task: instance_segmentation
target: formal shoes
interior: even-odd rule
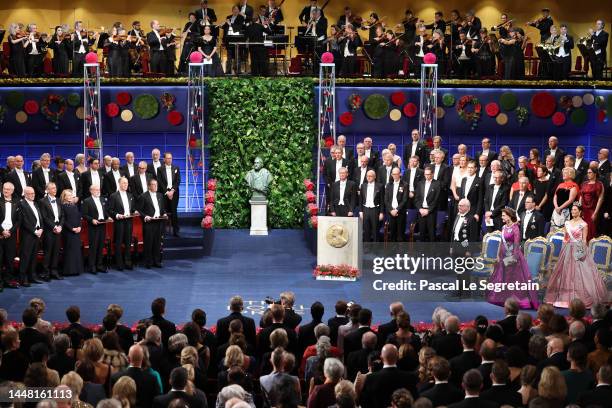
[[[42,281],[37,278],[32,278],[30,282],[34,284],[41,284],[44,282]]]
[[[153,266],[157,268],[161,268],[163,267],[161,263],[155,263]]]
[[[29,287],[32,285],[26,280],[24,280],[20,282],[20,286],[23,287]]]
[[[51,281],[51,277],[48,275],[43,275],[45,276],[41,276],[40,279],[45,282],[49,282]]]
[[[56,273],[51,275],[51,278],[57,280],[63,280],[64,278],[60,275]]]

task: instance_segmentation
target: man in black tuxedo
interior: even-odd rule
[[[140,161],[137,168],[137,173],[129,179],[129,191],[131,192],[135,199],[137,199],[144,193],[148,191],[148,182],[154,177],[149,173],[147,171],[147,163],[144,161]]]
[[[141,345],[136,344],[129,348],[128,356],[129,364],[127,368],[115,373],[111,377],[111,385],[114,385],[122,376],[127,376],[133,379],[136,384],[136,406],[147,407],[153,406],[153,402],[156,397],[162,393],[155,377],[150,371],[142,369],[142,364],[144,357],[144,352]]]
[[[444,153],[440,151],[434,151],[434,164],[432,167],[432,179],[438,181],[440,193],[437,202],[437,210],[446,211],[448,207],[448,197],[450,188],[452,173],[452,169],[447,166],[444,162]]]
[[[520,177],[518,181],[519,185],[519,190],[514,192],[512,198],[509,203],[509,207],[513,208],[517,213],[521,213],[525,211],[525,201],[528,196],[533,196],[531,192],[528,189],[529,183],[529,179],[526,177]]]
[[[199,3],[201,4],[200,8],[195,11],[196,17],[200,22],[201,26],[209,25],[213,25],[217,20],[217,18],[214,9],[208,7],[208,0],[203,0]]]
[[[533,195],[528,195],[525,199],[525,211],[519,214],[521,233],[521,240],[524,241],[544,236],[544,231],[545,221],[543,216],[540,211],[535,210],[535,203]]]
[[[341,157],[349,162],[348,163],[349,169],[352,169],[355,165],[355,160],[354,153],[353,149],[347,148],[346,145],[346,137],[343,135],[339,135],[337,139],[337,145],[341,150]],[[352,172],[348,174],[352,177]]]
[[[539,362],[537,366],[537,375],[538,383],[542,370],[546,367],[551,366],[555,366],[561,371],[569,369],[570,365],[566,358],[566,354],[564,348],[563,340],[557,337],[553,337],[548,341],[547,348],[547,358]]]
[[[375,333],[370,331],[363,334],[361,341],[361,349],[350,352],[346,358],[346,366],[348,377],[346,378],[355,378],[358,372],[365,373],[363,372],[368,372],[368,359],[371,353],[375,351],[377,347],[377,337]]]
[[[389,224],[390,238],[390,242],[401,242],[405,240],[406,214],[409,192],[409,188],[401,179],[401,170],[397,167],[392,170],[392,180],[385,189],[385,196],[384,207],[387,214]]]
[[[136,203],[132,194],[128,192],[128,181],[126,177],[119,178],[119,190],[111,194],[108,200],[108,211],[109,215],[114,221],[113,244],[114,242],[115,261],[117,269],[122,271],[125,267],[130,270],[132,269],[131,251],[133,222],[132,218],[139,215],[136,209]],[[124,249],[122,254],[122,245]]]
[[[344,337],[343,346],[343,351],[345,360],[351,352],[359,350],[362,346],[362,337],[364,333],[372,331],[370,326],[372,321],[372,312],[368,309],[364,308],[359,311],[358,320],[358,328],[354,330],[349,333]]]
[[[378,237],[379,223],[384,219],[384,206],[383,185],[375,181],[375,172],[371,170],[367,172],[366,183],[362,184],[360,195],[360,211],[359,215],[363,222],[363,242],[376,242]]]
[[[561,45],[557,51],[556,49],[556,60],[553,66],[553,80],[563,80],[567,79],[571,70],[572,56],[572,49],[574,49],[574,40],[572,36],[568,34],[568,28],[567,24],[560,24],[560,32],[556,39]]]
[[[187,393],[186,388],[188,385],[188,373],[186,369],[182,367],[176,367],[171,371],[169,380],[171,389],[167,394],[156,396],[153,400],[152,408],[165,408],[169,406],[171,402],[178,400],[182,401],[187,406],[191,408],[206,408],[205,400],[201,400],[196,398],[195,394]]]
[[[163,164],[161,160],[160,161],[161,155],[160,149],[154,148],[151,154],[152,158],[151,163],[148,163],[147,168],[147,173],[148,173],[155,179],[157,179],[157,171]]]
[[[425,141],[421,140],[420,134],[418,129],[413,129],[411,132],[412,143],[404,145],[403,158],[404,163],[408,163],[410,158],[413,156],[417,156],[419,159],[419,164],[421,168],[423,167],[426,162],[428,158],[428,150]]]
[[[510,380],[510,371],[507,362],[501,359],[495,361],[492,367],[491,375],[492,379],[492,386],[487,390],[482,392],[481,397],[484,400],[494,402],[500,406],[506,404],[510,406],[517,407],[522,406],[522,396],[509,384]]]
[[[152,20],[150,24],[151,30],[146,36],[146,41],[150,51],[150,72],[159,74],[167,72],[167,61],[166,50],[168,45],[167,36],[160,33],[160,25],[158,20]]]
[[[89,169],[80,176],[81,190],[82,197],[81,202],[83,202],[87,198],[91,196],[90,189],[91,185],[97,185],[101,191],[103,183],[105,172],[100,169],[100,162],[98,158],[93,158],[89,160]]]
[[[548,154],[545,158],[545,165],[548,171],[549,176],[548,193],[549,201],[552,202],[553,197],[557,187],[562,181],[562,171],[555,167],[555,158]]]
[[[40,162],[41,166],[32,172],[32,185],[35,191],[37,201],[41,199],[45,196],[47,186],[49,182],[56,182],[56,177],[55,173],[51,170],[50,166],[51,158],[48,153],[43,153],[40,158]]]
[[[475,220],[479,221],[482,214],[482,194],[483,189],[482,180],[476,175],[477,169],[475,161],[470,161],[467,166],[468,171],[468,175],[462,179],[458,194],[461,199],[466,198],[470,204],[470,214],[473,215]]]
[[[305,26],[309,23],[312,11],[317,9],[322,11],[321,12],[321,17],[324,17],[324,14],[320,7],[317,6],[317,0],[310,0],[309,5],[304,7],[298,17],[301,24]]]
[[[479,224],[471,210],[470,202],[466,198],[462,198],[458,203],[458,213],[449,232],[450,236],[448,241],[452,243],[453,255],[458,256],[465,256],[470,249],[470,244],[480,241]]]
[[[322,318],[324,314],[324,307],[322,303],[317,301],[312,304],[310,308],[310,312],[312,317],[312,321],[306,324],[300,325],[298,333],[298,344],[299,356],[303,355],[304,351],[308,346],[316,344],[317,340],[314,329],[318,325],[322,323]]]
[[[353,216],[353,212],[356,205],[356,199],[357,195],[356,188],[356,184],[352,181],[348,179],[348,170],[343,166],[339,171],[339,180],[334,183],[331,188],[330,207],[330,216]]]
[[[121,165],[120,171],[128,180],[137,173],[137,165],[135,164],[134,153],[132,152],[126,152],[125,155],[125,163],[122,167]]]
[[[376,177],[377,175],[376,181],[384,187],[386,187],[388,183],[390,183],[392,179],[391,175],[391,171],[397,166],[393,161],[393,155],[390,153],[386,153],[383,157],[383,163],[377,168],[376,173]]]
[[[30,350],[35,344],[42,343],[51,348],[50,338],[35,328],[38,321],[38,313],[34,308],[28,307],[22,312],[22,320],[24,328],[19,331],[20,344],[19,349],[27,359],[30,359]],[[34,192],[32,192],[32,196],[34,196]]]
[[[359,158],[360,162],[358,166],[353,168],[352,175],[353,175],[352,180],[356,183],[358,192],[359,194],[363,184],[367,182],[366,178],[367,172],[374,169],[369,166],[369,160],[367,156],[363,155]]]
[[[58,195],[61,197],[62,192],[68,189],[72,190],[77,200],[78,201],[82,196],[81,183],[80,176],[79,172],[74,172],[74,162],[70,159],[65,159],[65,168],[62,172],[57,175],[57,183]]]
[[[228,40],[236,33],[244,34],[245,22],[244,17],[240,14],[240,10],[238,6],[234,5],[231,10],[231,14],[227,16],[225,21],[221,26],[224,31],[224,43],[227,49],[226,72],[231,73],[233,67],[237,75],[240,73],[240,67],[237,63],[238,59],[236,55],[236,47],[231,44]],[[245,50],[243,49],[239,49],[239,54]]]
[[[419,182],[424,179],[424,172],[419,166],[419,158],[416,156],[412,156],[409,160],[408,165],[402,177],[402,179],[407,186],[409,191],[407,204],[407,208],[411,209],[415,208],[414,204],[415,192]]]
[[[90,187],[90,197],[86,198],[82,204],[82,216],[87,221],[88,227],[88,238],[89,242],[88,261],[88,272],[94,274],[98,272],[107,272],[103,265],[103,251],[105,240],[106,222],[112,222],[112,218],[110,218],[106,209],[106,199],[100,195],[100,186],[93,183]]]
[[[14,169],[9,172],[6,176],[6,181],[11,182],[14,187],[14,199],[19,200],[23,198],[24,194],[25,188],[32,185],[31,174],[23,169],[24,163],[24,158],[20,155],[16,155],[14,159]]]
[[[438,135],[437,135],[432,138],[432,143],[433,145],[431,149],[429,149],[428,156],[426,160],[430,158],[430,155],[433,150],[439,150],[443,152],[444,154],[444,159],[445,161],[448,156],[448,149],[444,148],[442,145],[442,137]],[[423,163],[424,167],[425,163]]]
[[[609,33],[604,30],[605,25],[603,19],[596,20],[596,30],[589,29],[589,33],[592,41],[595,54],[595,58],[592,67],[593,80],[603,80],[603,69],[606,64]]]
[[[85,340],[93,338],[93,332],[88,328],[84,326],[80,323],[81,313],[79,307],[74,305],[68,307],[65,312],[67,318],[70,323],[68,326],[61,330],[61,333],[68,335],[70,335],[70,332],[74,330],[78,332],[81,338]]]
[[[530,330],[532,326],[532,319],[530,314],[526,313],[519,313],[516,319],[516,324],[517,330],[515,334],[508,336],[506,341],[506,345],[511,346],[517,346],[510,348],[514,349],[517,347],[521,349],[524,355],[529,355],[529,343],[532,336]],[[515,351],[507,351],[507,356]]]
[[[139,198],[137,209],[144,221],[143,226],[144,253],[145,267],[149,269],[153,266],[161,268],[161,242],[166,214],[165,203],[162,195],[157,190],[157,180],[151,178],[148,185],[149,189],[147,193],[143,193]]]
[[[119,179],[124,175],[120,169],[120,163],[119,158],[113,157],[111,163],[111,170],[105,174],[103,181],[102,190],[102,195],[107,198],[112,194],[119,191]]]
[[[24,191],[24,199],[20,201],[19,206],[20,230],[19,228],[20,243],[19,247],[20,251],[20,263],[19,267],[20,273],[20,286],[30,287],[30,283],[42,283],[38,278],[36,274],[36,257],[40,240],[43,233],[43,221],[41,212],[38,203],[35,202],[35,193],[33,188],[28,186]]]
[[[485,186],[486,190],[484,198],[484,209],[485,223],[487,227],[487,231],[490,232],[497,230],[501,230],[502,226],[501,212],[503,208],[505,208],[508,202],[508,188],[502,184],[504,177],[502,171],[496,171],[493,175],[494,184],[490,186]]]
[[[325,182],[325,190],[328,206],[331,207],[331,195],[332,187],[336,181],[339,181],[340,177],[340,168],[348,168],[349,164],[348,160],[342,158],[342,150],[337,146],[335,146],[330,149],[331,158],[326,158],[323,167],[323,174]]]
[[[349,319],[346,315],[348,307],[347,302],[343,300],[338,300],[335,305],[335,311],[336,315],[328,320],[327,324],[330,330],[330,336],[331,344],[335,346],[337,345],[338,331],[339,327],[344,325],[348,323]]]
[[[104,175],[108,174],[112,169],[112,162],[113,158],[109,155],[105,155],[102,160],[101,165],[101,169]]]
[[[476,369],[470,369],[464,374],[462,382],[462,387],[465,393],[465,398],[458,402],[447,406],[450,408],[495,408],[499,405],[495,403],[484,399],[479,396],[483,386],[483,375]]]
[[[284,322],[285,310],[282,305],[276,304],[272,304],[270,307],[270,314],[272,318],[272,324],[260,331],[257,337],[257,356],[262,357],[266,352],[270,351],[270,336],[273,331],[280,328],[284,329],[287,332],[288,342],[287,350],[297,356],[298,347],[296,331],[288,329]]]
[[[497,322],[498,325],[502,327],[504,334],[506,340],[512,335],[516,334],[517,330],[517,325],[516,323],[520,306],[516,298],[510,297],[505,300],[504,305],[504,311],[505,317]],[[504,341],[504,344],[507,344],[507,341]]]
[[[579,394],[577,401],[578,406],[585,407],[604,407],[609,405],[612,400],[612,367],[609,363],[600,367],[599,371],[596,373],[597,385],[594,390],[585,391]]]
[[[389,309],[391,319],[389,322],[379,325],[377,332],[379,345],[385,344],[388,336],[394,333],[398,330],[398,327],[396,319],[400,312],[404,312],[404,305],[400,302],[395,302],[390,304]]]
[[[554,158],[554,167],[562,171],[564,164],[564,160],[565,154],[564,150],[558,147],[558,138],[555,136],[550,136],[548,142],[548,149],[546,149],[544,153],[544,157],[551,156]]]
[[[379,152],[373,149],[373,141],[371,137],[365,137],[363,142],[364,146],[364,154],[368,157],[370,161],[369,165],[373,168],[378,168],[380,159]]]
[[[463,399],[464,395],[462,391],[454,385],[449,383],[450,371],[450,365],[447,359],[436,356],[431,361],[431,369],[436,384],[421,394],[421,397],[429,399],[434,407],[443,406],[447,406],[453,403],[459,402]]]
[[[444,322],[446,334],[434,338],[431,345],[436,351],[438,356],[441,356],[449,360],[454,357],[460,355],[462,352],[462,346],[461,337],[459,333],[460,325],[459,327],[460,322],[457,316],[449,316]]]
[[[17,230],[19,226],[19,206],[17,201],[13,199],[14,187],[11,182],[5,182],[2,187],[2,196],[0,199],[0,259],[0,285],[12,288],[20,287],[14,275],[14,261],[16,254],[17,238]]]
[[[164,207],[167,213],[169,213],[174,236],[178,236],[179,230],[177,208],[178,210],[179,194],[179,188],[181,181],[180,171],[178,166],[172,164],[173,157],[171,153],[167,152],[164,155],[164,165],[159,168],[157,178],[159,185],[159,191],[163,194],[165,203]]]
[[[418,396],[416,386],[418,380],[414,373],[402,370],[397,367],[398,355],[398,351],[396,346],[392,344],[387,344],[382,348],[381,357],[384,364],[384,368],[367,376],[363,387],[361,406],[364,408],[385,408],[391,405],[391,396],[396,389],[405,388],[414,396]]]
[[[589,162],[584,157],[585,151],[585,147],[581,145],[576,147],[575,152],[574,168],[576,172],[575,182],[579,185],[583,184],[581,183],[586,180],[586,174],[589,166]]]
[[[605,183],[608,179],[608,174],[611,172],[612,166],[609,160],[609,149],[603,148],[598,151],[598,167],[597,171],[599,176],[599,179]]]
[[[170,337],[176,333],[176,327],[174,323],[168,320],[164,317],[166,309],[166,299],[162,297],[153,300],[151,304],[151,317],[142,320],[149,322],[154,325],[158,326],[161,332],[161,337],[164,348],[167,349],[168,341]]]
[[[227,343],[230,337],[229,328],[230,322],[236,319],[240,320],[242,322],[243,330],[247,343],[254,349],[256,345],[256,334],[255,323],[253,319],[242,314],[244,305],[243,304],[243,299],[239,296],[233,296],[230,300],[229,308],[231,313],[227,316],[218,320],[216,325],[217,329],[216,331],[217,343],[220,345]]]
[[[487,167],[491,162],[497,158],[497,153],[493,150],[491,148],[491,143],[490,138],[486,137],[482,139],[481,144],[482,149],[476,153],[476,157],[474,157],[480,159],[480,156],[485,155],[487,159]]]
[[[62,227],[64,218],[61,203],[57,197],[57,185],[52,181],[47,184],[46,192],[46,196],[38,201],[40,210],[42,216],[43,232],[43,247],[44,251],[42,280],[49,281],[50,278],[61,280],[63,279],[59,273],[58,268],[60,253]]]
[[[246,20],[244,21],[253,21],[254,11],[253,7],[247,4],[247,0],[240,0],[239,3],[239,7],[241,16]]]
[[[490,173],[490,169],[488,160],[486,155],[479,155],[481,156],[477,156],[478,162],[477,172],[476,175],[484,182],[486,175]]]
[[[450,381],[457,386],[460,386],[464,373],[471,369],[478,368],[481,363],[481,358],[475,349],[478,338],[478,334],[476,330],[470,327],[463,330],[461,337],[461,341],[463,349],[462,353],[454,357],[449,360],[451,372],[451,377]]]
[[[415,194],[415,208],[419,211],[418,224],[422,242],[435,242],[436,228],[437,208],[441,194],[440,182],[433,180],[433,170],[431,166],[427,166],[424,171],[424,180],[418,183]]]

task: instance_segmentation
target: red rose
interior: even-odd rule
[[[340,122],[343,126],[348,126],[352,125],[353,121],[353,116],[351,112],[345,112],[341,114],[339,118]]]
[[[213,225],[213,218],[210,216],[205,216],[202,220],[201,224],[202,228],[207,229],[211,229]]]
[[[411,118],[417,115],[417,107],[414,103],[410,102],[411,103],[407,103],[403,108],[403,111],[406,116]]]
[[[332,147],[334,144],[333,138],[330,136],[329,136],[325,138],[325,146],[328,148]]]
[[[215,192],[213,191],[207,191],[205,195],[205,202],[208,203],[215,203]]]
[[[499,113],[500,109],[498,104],[495,102],[490,102],[485,106],[485,110],[488,116],[491,117],[496,117]]]
[[[217,183],[216,179],[209,179],[207,183],[207,189],[210,191],[215,191],[216,189]]]
[[[398,91],[397,92],[393,92],[391,95],[391,101],[394,105],[399,106],[403,105],[405,103],[406,99],[404,92]]]
[[[534,95],[531,100],[531,109],[533,113],[536,117],[542,118],[546,118],[551,116],[555,111],[557,102],[555,97],[549,92],[542,91],[544,92],[539,92]]]
[[[314,187],[314,183],[309,179],[305,179],[307,180],[304,180],[304,184],[306,188],[307,191],[313,191],[315,186]]]
[[[116,100],[117,104],[121,106],[125,106],[129,104],[131,101],[131,97],[130,93],[126,92],[119,92],[116,96]]]
[[[24,107],[24,111],[29,115],[34,115],[38,113],[39,111],[39,105],[37,101],[33,100],[29,100],[25,102]]]
[[[183,114],[178,111],[170,111],[167,116],[168,121],[172,126],[176,126],[180,125],[183,121]]]
[[[112,118],[113,118],[119,115],[120,110],[119,106],[116,103],[112,102],[106,105],[105,110],[106,115]]]
[[[562,126],[564,125],[566,121],[566,117],[565,113],[561,112],[555,112],[552,116],[552,121],[555,126]]]
[[[307,206],[308,211],[311,216],[316,216],[318,213],[318,209],[316,205],[317,204],[311,203],[310,202]]]
[[[316,201],[316,197],[314,193],[312,191],[308,191],[305,193],[305,197],[308,203],[313,203]]]
[[[214,204],[213,203],[209,203],[205,205],[204,212],[206,216],[212,216],[214,208]]]
[[[316,215],[314,215],[310,217],[310,224],[315,230],[318,226],[318,219]]]

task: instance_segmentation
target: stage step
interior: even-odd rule
[[[203,230],[201,226],[202,212],[196,213],[179,213],[179,224],[180,228],[179,237],[174,237],[169,231],[165,234],[164,238],[163,259],[190,259],[201,258],[203,255]]]

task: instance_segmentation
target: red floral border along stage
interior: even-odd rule
[[[201,227],[204,229],[212,229],[214,225],[214,219],[213,219],[215,203],[215,195],[216,191],[217,183],[216,179],[209,179],[207,182],[207,190],[205,194],[205,204],[203,212],[204,216],[201,222]]]
[[[457,102],[456,106],[456,110],[458,115],[464,122],[471,123],[471,129],[475,130],[477,126],[480,119],[481,114],[482,106],[478,98],[472,95],[465,95]],[[470,112],[466,110],[468,105],[473,105],[473,111]]]
[[[360,278],[360,270],[349,265],[341,264],[343,265],[317,265],[313,272],[313,277],[322,276],[338,277],[351,278]]]

